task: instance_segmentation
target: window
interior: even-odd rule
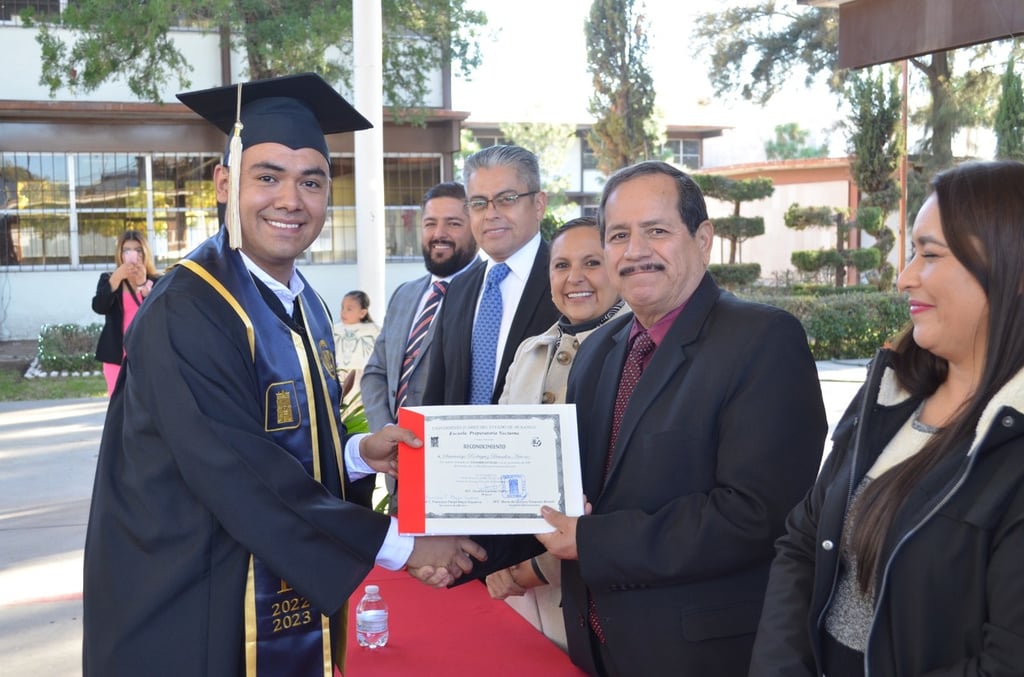
[[[435,155],[406,154],[408,155],[385,157],[385,190],[386,254],[390,257],[421,257],[420,218],[420,204],[424,195],[429,188],[441,181],[441,169],[440,158]]]
[[[474,137],[481,149],[490,147],[496,145],[504,145],[508,144],[508,140],[504,137],[499,135],[474,135]]]
[[[220,227],[212,176],[220,155],[161,153],[24,153],[0,152],[0,266],[108,265],[113,259],[117,235],[129,228],[147,232],[157,267],[164,267],[179,260]],[[421,256],[419,227],[420,201],[428,188],[441,181],[441,156],[436,154],[405,154],[384,157],[386,256],[404,258]],[[354,161],[352,157],[331,158],[332,187],[327,218],[323,231],[304,256],[304,261],[314,263],[354,262],[356,258],[356,235]]]
[[[583,170],[593,170],[597,169],[597,158],[586,137],[581,135],[580,139],[582,156],[581,157],[581,166]]]
[[[61,11],[61,0],[0,0],[0,21],[10,21],[18,19],[22,11],[28,9],[33,10],[36,18],[44,16],[58,16]]]
[[[669,139],[663,147],[663,152],[668,156],[667,161],[678,166],[692,169],[696,169],[700,167],[700,159],[701,143],[699,139]]]

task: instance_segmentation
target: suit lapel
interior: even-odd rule
[[[600,432],[594,436],[595,443],[592,453],[585,453],[582,458],[585,465],[582,469],[585,483],[585,493],[590,497],[599,497],[603,490],[604,473],[610,440],[611,425],[618,384],[628,347],[628,340],[633,323],[632,319],[612,335],[602,363],[601,371],[595,383],[610,385],[605,388],[594,387],[595,398],[593,412],[608,412],[608,416],[594,417],[600,420],[599,427]],[[623,439],[620,432],[619,440]]]
[[[705,274],[704,278],[653,354],[649,363],[643,372],[624,412],[618,436],[612,456],[606,484],[614,475],[642,421],[653,409],[655,418],[665,413],[656,408],[656,401],[660,395],[670,384],[675,388],[682,386],[677,374],[687,360],[686,348],[697,340],[720,292],[709,275]],[[611,403],[600,411],[613,411],[615,398],[628,344],[629,325],[620,346],[615,347],[617,370],[609,376],[611,380]]]
[[[533,318],[545,302],[549,305],[554,304],[550,299],[550,288],[548,268],[549,258],[549,246],[542,238],[519,302],[513,318],[500,361],[492,401],[496,401],[503,389],[506,374],[517,350],[522,341],[547,329],[547,327],[533,327]]]
[[[445,352],[445,403],[464,404],[468,402],[471,364],[471,346],[473,325],[476,309],[476,302],[483,284],[486,267],[486,262],[479,258],[472,268],[456,278],[450,287],[441,311],[445,323],[444,330],[446,337],[442,348]]]
[[[418,315],[419,302],[430,287],[431,285],[432,276],[427,275],[420,284],[416,284],[417,294],[412,300],[413,304],[406,314],[410,318],[408,323],[403,323],[404,327],[404,338],[402,356],[404,361],[405,346],[407,345],[408,339]],[[432,337],[437,318],[435,316],[435,322],[431,324],[429,329],[423,340],[422,347],[414,359],[412,367],[414,371],[418,368]]]

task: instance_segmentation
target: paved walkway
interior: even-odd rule
[[[0,403],[0,658],[4,677],[34,677],[45,674],[66,677],[80,676],[82,551],[97,452],[108,400],[96,399]],[[821,362],[818,367],[829,423],[834,425],[865,376],[864,360],[845,362]]]

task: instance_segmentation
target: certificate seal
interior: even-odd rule
[[[521,474],[507,474],[501,476],[502,494],[504,498],[522,499],[526,497],[525,477]]]

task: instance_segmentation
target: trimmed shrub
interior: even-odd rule
[[[761,269],[759,263],[735,263],[733,264],[709,264],[708,270],[715,282],[721,287],[732,290],[737,288],[750,286],[760,278]]]
[[[45,325],[41,328],[38,341],[39,345],[39,366],[43,371],[76,372],[85,373],[99,370],[103,367],[94,357],[97,342],[102,328],[101,324],[95,323],[86,326],[71,324]]]
[[[817,360],[870,357],[904,328],[909,321],[908,305],[902,295],[873,291],[860,291],[856,293],[844,293],[827,296],[795,296],[751,295],[750,299],[782,308],[796,316],[804,327],[813,356]]]
[[[877,269],[881,264],[881,252],[875,248],[865,248],[848,251],[848,256],[850,263],[860,271],[867,271]]]

